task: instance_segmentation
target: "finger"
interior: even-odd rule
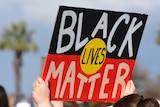
[[[37,103],[37,99],[38,97],[36,92],[32,92],[32,97],[34,102]]]
[[[39,81],[35,81],[33,85],[33,91],[35,91],[39,90],[41,86],[38,82]]]
[[[37,82],[40,84],[44,84],[44,80],[40,77],[38,77]]]
[[[36,94],[35,95],[35,91],[32,92],[32,97],[35,98]]]
[[[121,98],[129,94],[130,92],[130,83],[131,85],[130,81],[131,80],[129,80],[126,85],[124,90],[121,95]]]
[[[126,85],[125,93],[126,91],[128,93],[130,89],[130,84],[131,86],[130,80],[129,80]]]
[[[33,88],[36,87],[37,87],[37,82],[36,80],[33,84]]]
[[[127,87],[128,91],[131,90],[131,85],[132,81],[130,80],[129,80],[126,87]]]
[[[132,80],[130,80],[130,90],[134,93],[136,93],[136,88]]]
[[[48,87],[49,85],[49,80],[47,78],[45,81],[46,86]]]
[[[127,83],[125,93],[127,94],[131,94],[135,93],[135,91],[136,89],[132,80],[129,80]]]
[[[39,77],[34,81],[33,85],[34,87],[38,85],[36,84],[39,84],[38,79],[39,81]]]

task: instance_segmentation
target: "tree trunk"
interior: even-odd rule
[[[14,65],[15,79],[15,96],[17,100],[21,95],[21,70],[20,70],[22,65],[21,56],[21,52],[16,51],[15,53],[14,64],[12,65]]]

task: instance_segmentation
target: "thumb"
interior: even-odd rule
[[[46,79],[45,82],[46,86],[49,87],[49,79]]]
[[[127,95],[136,93],[136,88],[132,80],[129,80],[126,86],[126,88],[123,96],[127,96]]]

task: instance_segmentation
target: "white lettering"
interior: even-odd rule
[[[63,70],[64,70],[64,64],[66,63],[64,61],[59,64],[58,68],[56,69],[56,67],[55,67],[55,62],[54,61],[51,61],[51,63],[50,63],[50,67],[49,67],[48,74],[47,74],[47,79],[49,75],[51,76],[50,74],[52,73],[52,76],[54,79],[57,78],[57,76],[58,76],[58,82],[57,82],[57,87],[56,88],[57,89],[56,92],[55,92],[56,94],[55,95],[56,98],[58,98],[59,95],[59,92],[60,92],[61,82],[62,82],[62,74],[63,74]],[[58,75],[59,75],[59,76]]]
[[[128,24],[129,22],[130,17],[129,16],[128,14],[124,14],[120,17],[119,18],[115,23],[113,26],[113,27],[109,35],[107,42],[107,46],[108,52],[112,53],[115,49],[116,48],[116,44],[113,44],[113,46],[110,45],[112,45],[111,41],[112,43],[112,39],[115,32],[117,28],[122,21],[123,20],[125,20],[125,24]]]
[[[108,14],[107,13],[103,13],[103,16],[102,14],[101,18],[98,23],[91,35],[91,37],[93,37],[94,38],[96,34],[98,31],[98,30],[102,29],[103,31],[103,38],[106,38],[107,37],[107,33],[108,19]]]
[[[72,46],[74,42],[75,36],[75,34],[73,30],[76,24],[77,17],[75,12],[74,12],[70,10],[66,11],[64,11],[62,15],[62,20],[60,26],[59,34],[58,37],[57,48],[56,52],[58,53],[62,53],[68,51]],[[62,39],[64,35],[66,36],[67,34],[70,38],[70,40],[68,45],[62,47],[61,44],[62,46]],[[71,24],[68,28],[64,28],[65,22],[67,16],[72,18],[72,23]]]
[[[63,98],[64,94],[67,84],[68,82],[70,85],[70,93],[69,91],[70,95],[69,93],[69,98],[72,98],[74,93],[74,87],[75,81],[75,77],[76,73],[75,75],[76,71],[76,68],[75,61],[72,61],[68,69],[64,82],[62,86],[62,88],[60,94],[60,98]]]
[[[124,91],[125,85],[125,81],[124,81],[127,76],[128,76],[130,69],[129,65],[123,62],[119,64],[116,76],[113,90],[112,97],[113,98],[115,98],[117,93],[118,85],[120,84],[122,88],[121,92],[122,94],[123,89]],[[125,70],[125,72],[122,76],[121,74],[121,71],[124,70]]]
[[[128,45],[129,57],[132,57],[133,56],[133,52],[132,39],[132,34],[142,25],[142,21],[141,21],[135,25],[137,18],[133,18],[133,19],[128,30],[124,40],[118,53],[119,58],[122,54],[123,49],[124,50],[126,44],[128,43]]]
[[[78,89],[77,98],[80,98],[81,96],[84,85],[84,82],[85,84],[88,80],[89,79],[80,73],[79,72],[77,77],[80,79],[80,84]]]
[[[108,93],[104,93],[104,91],[106,84],[110,83],[109,82],[109,78],[106,77],[108,77],[108,73],[110,69],[111,71],[114,67],[114,65],[113,64],[109,64],[107,65],[106,65],[104,73],[102,80],[100,91],[99,98],[107,98],[108,97]]]
[[[82,30],[82,23],[83,17],[83,13],[80,13],[79,16],[78,22],[77,35],[75,45],[75,50],[77,51],[86,44],[89,40],[89,38],[87,37],[82,41],[80,43],[80,39]]]
[[[93,75],[89,78],[89,82],[91,82],[90,91],[89,89],[88,99],[91,99],[93,95],[94,87],[95,89],[95,84],[97,79],[100,78],[101,74],[100,76],[100,73],[96,73],[98,74]]]

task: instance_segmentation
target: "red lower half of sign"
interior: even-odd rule
[[[126,59],[122,59],[106,58],[101,67],[98,71],[93,74],[88,75],[81,69],[80,58],[80,56],[76,55],[54,55],[48,54],[44,68],[44,70],[42,76],[44,80],[49,78],[50,86],[51,100],[72,101],[87,101],[108,102],[114,102],[118,100],[123,92],[125,88],[127,81],[130,80],[132,73],[135,61],[136,60]]]

